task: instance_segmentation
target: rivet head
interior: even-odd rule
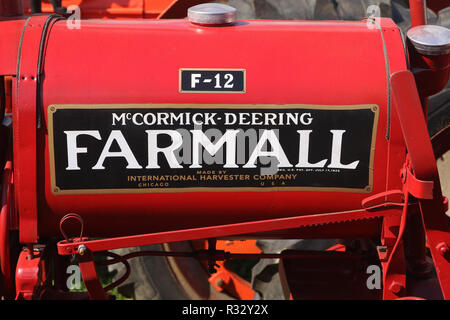
[[[399,294],[403,289],[405,287],[399,283],[395,281],[390,285],[389,290],[395,294]]]
[[[439,243],[436,247],[437,251],[442,255],[444,256],[445,255],[448,253],[449,253],[450,249],[448,245],[444,242]]]

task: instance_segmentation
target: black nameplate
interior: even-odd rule
[[[283,191],[302,190],[364,192],[371,192],[373,185],[373,162],[378,112],[378,107],[374,105],[345,106],[263,105],[155,105],[54,105],[49,107],[48,116],[50,164],[52,192],[56,194],[85,193],[101,193],[240,191]]]
[[[245,74],[245,70],[229,69],[180,69],[180,92],[195,92],[199,93],[218,92],[243,93],[246,91]]]

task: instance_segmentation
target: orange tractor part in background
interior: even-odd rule
[[[184,18],[188,8],[195,5],[212,1],[192,0],[61,0],[55,0],[55,2],[61,2],[61,7],[68,8],[73,5],[80,7],[81,11],[81,18],[85,19],[90,18],[118,18],[122,19],[151,18],[161,19],[180,18]],[[437,13],[442,9],[448,6],[448,0],[427,0],[427,7]],[[413,17],[420,17],[421,4],[422,0],[410,1],[412,14]],[[41,6],[42,13],[50,13],[56,11],[50,0],[43,0]],[[31,13],[31,2],[40,3],[36,0],[28,0],[23,2],[25,13]],[[419,24],[423,24],[423,21],[415,21]]]
[[[183,17],[189,7],[200,3],[208,2],[199,0],[137,0],[63,0],[61,3],[62,7],[68,8],[73,5],[80,7],[81,11],[81,18],[109,18],[131,19],[142,18],[176,18]],[[53,6],[49,0],[43,1],[41,8],[43,13],[50,13],[55,11]],[[24,8],[26,13],[31,13],[31,0],[23,2]]]

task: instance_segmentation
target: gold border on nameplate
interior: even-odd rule
[[[238,69],[218,68],[180,68],[179,71],[179,92],[182,93],[214,93],[218,94],[225,93],[246,93],[246,69]],[[221,90],[213,91],[205,91],[187,90],[183,90],[182,87],[182,71],[186,71],[184,70],[189,70],[210,71],[242,71],[243,73],[243,90],[239,91],[219,91]]]
[[[330,106],[298,104],[273,105],[263,104],[209,104],[94,104],[90,105],[72,104],[67,104],[63,105],[48,105],[48,140],[51,187],[51,192],[55,195],[96,194],[158,193],[175,193],[198,192],[262,192],[285,191],[307,191],[340,192],[371,193],[373,189],[374,161],[378,121],[380,108],[376,104],[353,105],[340,105]],[[81,189],[61,190],[56,184],[54,145],[53,128],[53,114],[59,110],[64,109],[151,109],[153,108],[168,108],[177,109],[184,108],[207,109],[304,109],[331,110],[347,110],[370,109],[374,114],[374,118],[370,150],[370,158],[368,172],[369,184],[362,188],[311,187],[193,187],[171,188],[131,188],[109,189]]]

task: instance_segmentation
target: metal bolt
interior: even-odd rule
[[[84,245],[80,245],[78,248],[78,254],[82,256],[83,255],[85,254],[87,249]]]
[[[389,288],[389,290],[395,294],[399,294],[403,289],[404,288],[403,285],[396,281],[393,281]]]
[[[436,248],[442,256],[446,255],[450,250],[448,245],[444,242],[439,243],[436,247]]]

